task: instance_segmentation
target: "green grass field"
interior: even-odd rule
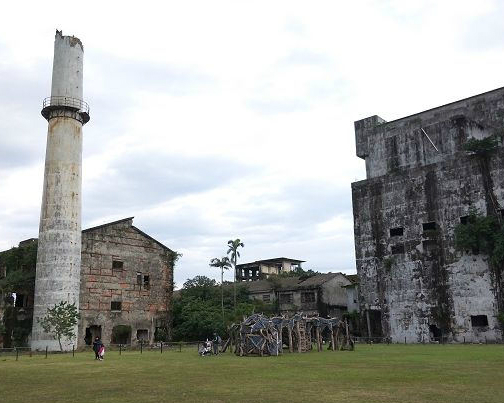
[[[355,352],[332,352],[296,354],[287,353],[279,357],[237,357],[228,353],[215,357],[199,357],[194,349],[185,349],[180,352],[124,352],[120,357],[118,352],[108,352],[104,362],[95,361],[92,353],[71,354],[42,356],[21,356],[18,362],[11,356],[0,356],[0,403],[24,402],[122,402],[289,402],[457,402],[504,403],[504,345],[358,345]]]

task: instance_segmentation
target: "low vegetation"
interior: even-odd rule
[[[499,266],[504,264],[504,231],[502,226],[494,216],[483,216],[474,208],[472,208],[466,222],[459,224],[455,229],[455,244],[457,249],[475,254],[481,253],[489,256],[492,264]]]
[[[234,306],[234,288],[231,283],[226,283],[221,290],[216,281],[205,276],[197,276],[192,279],[187,280],[173,302],[173,339],[177,341],[200,341],[211,337],[215,331],[224,338],[227,336],[227,329],[230,324],[240,322],[244,317],[256,312],[271,314],[275,312],[276,306],[272,304],[267,304],[260,301],[249,299],[249,293],[245,287],[238,284],[236,291],[236,310]]]
[[[242,403],[275,402],[303,403],[310,402],[343,402],[347,403],[370,402],[430,403],[443,402],[472,403],[476,402],[501,403],[504,392],[502,377],[504,370],[504,349],[500,345],[358,345],[354,352],[332,352],[293,354],[286,353],[278,357],[238,357],[228,353],[215,357],[198,357],[195,347],[162,353],[158,351],[130,352],[107,352],[103,362],[95,361],[93,352],[51,355],[46,359],[42,356],[21,356],[17,362],[14,356],[0,356],[1,401],[12,403],[28,403],[41,401],[86,403],[181,402],[238,402]]]

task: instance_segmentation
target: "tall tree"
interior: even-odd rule
[[[234,273],[233,293],[234,295],[234,308],[236,311],[236,272],[237,258],[240,257],[240,253],[237,249],[241,247],[243,248],[244,247],[244,243],[242,243],[240,239],[236,239],[234,240],[229,240],[228,243],[228,249],[227,254],[231,256],[231,261],[233,265]]]
[[[211,267],[217,267],[221,269],[221,304],[222,314],[223,324],[225,319],[224,316],[224,305],[223,284],[223,276],[224,270],[227,270],[231,268],[231,263],[228,257],[222,257],[221,259],[217,258],[215,258],[211,259],[210,264]]]

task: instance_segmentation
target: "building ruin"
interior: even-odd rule
[[[486,255],[456,250],[454,229],[466,222],[472,208],[502,223],[504,200],[504,149],[501,142],[504,132],[504,87],[495,90],[389,122],[375,115],[355,122],[356,154],[366,162],[367,179],[352,184],[355,243],[357,269],[360,280],[360,304],[368,319],[368,330],[372,336],[384,336],[398,342],[424,342],[434,339],[444,341],[463,342],[502,341],[502,330],[498,319],[499,313],[503,312],[501,267],[493,267]],[[495,139],[497,147],[483,157],[467,151],[464,146],[470,139],[483,140],[491,137]]]
[[[236,281],[256,281],[266,279],[272,275],[279,275],[285,273],[289,273],[297,269],[301,269],[302,264],[306,261],[281,257],[270,259],[260,260],[248,263],[236,264]]]
[[[83,230],[80,275],[79,318],[75,348],[91,344],[94,337],[99,337],[107,344],[135,344],[141,342],[150,344],[157,340],[168,341],[171,337],[171,319],[173,291],[173,266],[178,254],[133,225],[133,217],[123,219]],[[31,324],[33,317],[33,283],[28,280],[14,289],[15,299],[0,294],[0,319],[8,310],[12,319],[7,325],[9,336],[8,345],[14,345],[9,333],[19,333],[27,321]],[[21,257],[26,256],[37,242],[34,238],[19,243],[16,253]],[[8,268],[3,264],[5,255],[11,251],[0,252],[0,280],[8,274]],[[30,262],[30,259],[18,259],[21,266],[13,269],[33,272],[35,267],[23,267],[22,261]],[[17,338],[17,346],[27,343],[29,336],[28,331],[23,339]]]

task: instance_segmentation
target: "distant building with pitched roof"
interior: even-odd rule
[[[253,281],[246,283],[251,298],[268,303],[277,302],[281,314],[289,314],[301,311],[308,315],[315,315],[337,317],[341,317],[343,313],[348,311],[348,300],[346,287],[353,284],[344,273],[320,273],[307,278],[303,277],[288,277],[272,276],[264,280]]]

